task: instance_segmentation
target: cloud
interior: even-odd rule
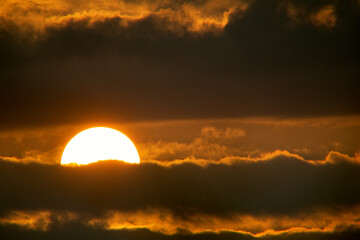
[[[334,27],[336,23],[336,18],[334,6],[330,5],[328,6],[326,6],[315,13],[311,16],[311,21],[312,21],[314,25],[323,27],[328,28]]]
[[[51,212],[47,211],[33,212],[23,212],[15,211],[0,220],[1,225],[17,225],[26,229],[35,230],[50,231],[63,226],[71,222],[80,222],[85,225],[110,230],[117,230],[130,229],[134,230],[145,229],[162,234],[171,235],[187,232],[189,234],[197,234],[205,232],[217,233],[226,232],[231,232],[259,237],[311,232],[320,233],[331,233],[345,231],[352,227],[359,228],[360,225],[357,219],[359,215],[359,207],[352,209],[334,213],[330,211],[306,213],[295,216],[267,216],[235,215],[230,218],[221,218],[205,215],[196,215],[186,219],[180,219],[173,215],[165,209],[149,209],[145,211],[126,212],[110,211],[106,215],[99,217],[85,217],[77,214],[66,212]]]
[[[143,161],[156,160],[162,160],[166,161],[179,159],[192,158],[201,158],[211,160],[218,160],[230,154],[231,150],[228,145],[237,140],[245,136],[245,131],[239,128],[231,128],[221,129],[211,126],[206,126],[201,128],[200,136],[193,139],[190,143],[170,142],[166,142],[162,140],[155,142],[150,142],[139,144],[140,156]]]
[[[59,224],[64,224],[71,221],[79,220],[79,216],[76,216],[76,214],[68,213],[53,213],[49,211],[32,211],[24,212],[14,211],[7,216],[0,219],[0,225],[17,225],[23,228],[27,229],[36,230],[47,231],[54,227],[57,223],[60,228]]]
[[[297,23],[302,21],[305,17],[305,7],[303,6],[294,6],[296,5],[292,2],[288,1],[284,1],[279,4],[279,7],[285,10],[286,16],[292,21]]]
[[[126,123],[104,123],[76,124],[52,127],[2,130],[0,136],[0,156],[5,159],[26,163],[31,162],[40,162],[46,164],[60,164],[61,155],[66,145],[74,135],[85,129],[96,126],[108,126],[119,130],[128,136],[136,145],[142,162],[154,161],[160,161],[164,164],[169,164],[173,161],[180,163],[184,160],[204,165],[210,163],[232,161],[247,161],[257,159],[262,159],[268,154],[273,154],[277,152],[283,153],[287,152],[298,156],[304,160],[324,160],[329,153],[334,152],[342,153],[353,159],[359,151],[359,117],[355,116],[337,117],[295,118],[254,118],[179,120],[158,122],[159,121]]]
[[[159,161],[133,165],[115,161],[105,161],[79,167],[67,167],[34,163],[17,163],[6,161],[0,161],[0,191],[3,196],[0,200],[0,231],[4,238],[36,235],[38,239],[46,236],[67,235],[68,231],[74,233],[72,225],[81,230],[80,236],[97,232],[103,236],[109,234],[113,237],[128,236],[133,239],[149,234],[148,239],[170,239],[185,238],[197,239],[206,236],[222,239],[275,239],[287,237],[295,239],[305,239],[309,237],[337,237],[345,235],[358,236],[360,196],[354,189],[360,188],[358,178],[360,171],[358,156],[353,157],[333,151],[322,161],[305,159],[299,155],[283,151],[274,151],[256,158],[244,157],[230,157],[215,161],[196,159],[195,158],[169,162]],[[212,127],[204,127],[200,135],[210,142],[220,136],[230,138],[243,138],[243,132],[237,129],[231,135],[229,130]]]
[[[291,153],[285,150],[276,150],[272,152],[268,152],[260,153],[259,156],[249,156],[245,157],[237,156],[229,156],[216,160],[197,158],[191,156],[183,159],[167,160],[146,160],[142,163],[153,163],[168,167],[174,165],[178,165],[186,163],[191,163],[200,166],[204,167],[208,165],[218,164],[233,165],[249,162],[256,162],[267,161],[281,157],[285,157],[309,163],[314,165],[335,164],[339,163],[346,162],[353,164],[359,164],[359,153],[356,153],[354,157],[334,151],[329,152],[324,160],[306,160],[301,156],[295,153]]]
[[[149,1],[140,1],[132,2],[120,0],[106,1],[78,1],[75,3],[63,0],[42,1],[36,0],[26,2],[20,1],[4,1],[0,10],[0,15],[3,27],[9,27],[13,25],[19,28],[22,32],[31,33],[35,36],[49,28],[60,28],[72,23],[81,22],[85,22],[90,27],[97,23],[112,19],[117,20],[119,28],[131,26],[132,22],[146,18],[155,18],[155,21],[160,28],[174,32],[181,32],[185,30],[192,32],[215,31],[222,30],[227,23],[229,15],[235,11],[245,11],[247,7],[247,1],[237,1],[229,0],[220,2],[215,0],[199,1],[166,1],[160,0],[148,2]]]
[[[157,239],[170,240],[185,239],[194,240],[201,239],[242,240],[265,239],[278,240],[286,238],[297,239],[295,240],[306,239],[356,239],[359,235],[358,229],[350,228],[332,233],[321,231],[306,230],[305,232],[300,229],[294,229],[290,232],[274,235],[256,236],[256,237],[246,234],[225,231],[220,233],[204,232],[197,234],[190,234],[185,232],[172,235],[165,235],[160,233],[152,232],[146,229],[128,230],[130,229],[118,230],[106,230],[99,228],[88,227],[80,222],[70,222],[60,229],[56,229],[49,231],[36,231],[23,229],[17,226],[0,226],[2,236],[9,238],[22,239],[30,238],[43,239],[63,239],[64,237],[67,239],[100,239],[104,238],[109,239]]]
[[[11,209],[20,211],[39,210],[70,211],[87,213],[91,214],[104,213],[109,210],[127,211],[142,210],[150,208],[164,208],[181,218],[199,214],[207,214],[217,216],[230,216],[234,214],[249,214],[253,215],[274,214],[285,214],[292,215],[309,209],[347,207],[351,207],[359,203],[360,197],[358,193],[352,190],[358,188],[359,165],[353,162],[345,161],[329,164],[313,164],[294,155],[278,152],[260,160],[254,161],[233,160],[231,165],[225,164],[208,164],[203,167],[185,161],[181,164],[174,164],[164,167],[158,164],[151,164],[131,165],[118,162],[101,162],[87,166],[75,168],[58,166],[1,162],[1,182],[0,189],[4,196],[1,200],[1,209],[2,215]]]
[[[319,9],[316,5],[312,7],[307,5],[303,3],[296,3],[296,1],[284,1],[279,4],[280,9],[284,9],[287,16],[291,22],[296,24],[305,23],[310,23],[317,27],[328,28],[333,28],[336,24],[337,19],[336,12],[336,5],[329,5],[321,6]]]
[[[0,159],[7,161],[19,163],[31,163],[52,164],[56,164],[58,163],[58,159],[61,159],[61,156],[63,151],[63,147],[57,147],[53,149],[46,152],[44,152],[37,150],[25,150],[25,151],[21,157],[10,156],[0,156]]]
[[[134,2],[122,1],[81,1],[76,4],[62,1],[4,1],[1,7],[2,25],[0,32],[0,76],[4,93],[0,95],[0,107],[7,117],[0,120],[0,128],[99,122],[122,122],[162,120],[252,117],[265,116],[291,117],[334,116],[360,113],[357,104],[359,96],[356,92],[358,69],[359,36],[357,32],[358,6],[353,7],[353,2],[313,1],[306,8],[306,24],[291,25],[285,9],[279,7],[279,1],[251,1],[251,3],[239,1],[158,1],[145,4],[141,1]],[[329,24],[332,15],[336,17],[335,26],[324,30],[324,23]],[[322,26],[314,26],[308,18],[314,13],[313,20]],[[327,9],[321,10],[328,6],[333,6],[334,11],[331,15]],[[297,10],[297,0],[293,4]]]
[[[235,129],[227,128],[224,130],[220,130],[215,127],[209,126],[201,129],[201,135],[208,139],[217,139],[230,140],[245,136],[245,131],[241,129]]]
[[[330,163],[334,164],[344,162],[356,163],[359,164],[360,162],[360,154],[358,153],[356,153],[354,157],[349,157],[348,155],[333,151],[332,151],[326,156],[325,161],[326,163]]]

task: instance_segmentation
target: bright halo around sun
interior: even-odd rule
[[[103,127],[95,127],[83,131],[79,133],[71,139],[65,148],[61,160],[61,164],[67,164],[84,165],[102,160],[119,160],[131,163],[140,163],[140,159],[136,147],[128,137],[122,133],[114,129]]]

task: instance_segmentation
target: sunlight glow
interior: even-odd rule
[[[83,131],[74,136],[70,141],[65,148],[61,160],[61,164],[72,164],[83,165],[99,161],[100,160],[119,160],[131,163],[140,163],[140,159],[136,147],[128,137],[120,132],[114,129],[103,127],[95,127]]]

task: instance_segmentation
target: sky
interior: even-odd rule
[[[92,0],[88,1],[48,0],[0,0],[0,239],[17,239],[218,239],[358,239],[360,235],[360,30],[360,0],[153,0]],[[82,130],[98,126],[112,127],[127,135],[134,142],[142,163],[134,165],[119,161],[103,161],[77,167],[61,166],[61,155],[69,140]]]

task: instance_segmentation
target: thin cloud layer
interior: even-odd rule
[[[150,142],[142,144],[139,144],[140,154],[143,161],[161,160],[166,161],[176,160],[190,158],[212,160],[218,160],[232,154],[231,151],[227,145],[236,142],[240,138],[245,137],[245,131],[239,128],[231,128],[221,129],[211,126],[206,126],[201,129],[200,136],[193,139],[190,143],[172,142],[164,141]]]
[[[230,240],[250,240],[259,239],[278,240],[288,238],[299,240],[304,239],[350,239],[357,239],[359,236],[359,230],[350,227],[348,230],[342,230],[332,233],[322,231],[310,230],[304,232],[302,229],[295,229],[291,232],[287,232],[273,235],[258,236],[254,237],[249,234],[244,234],[225,231],[220,233],[204,232],[197,234],[182,233],[171,235],[165,235],[160,233],[152,232],[146,229],[132,230],[104,230],[100,228],[93,228],[77,222],[71,222],[60,229],[56,229],[49,231],[41,231],[27,230],[17,226],[11,226],[5,227],[1,226],[1,236],[8,238],[35,239],[77,239],[81,238],[92,239],[100,239],[104,238],[109,239],[148,239],[179,240],[184,239],[195,240],[199,239]]]
[[[331,233],[344,231],[352,227],[360,228],[360,223],[356,220],[359,216],[359,207],[349,210],[343,210],[339,212],[323,211],[325,212],[317,211],[309,213],[305,213],[295,216],[269,216],[235,215],[229,218],[221,218],[209,215],[196,215],[186,219],[182,219],[178,218],[165,209],[151,209],[144,211],[125,212],[111,211],[100,217],[83,216],[78,214],[67,212],[34,211],[26,212],[15,211],[0,219],[1,225],[17,225],[29,230],[48,231],[59,228],[71,222],[79,222],[85,225],[110,230],[133,229],[131,230],[147,229],[153,232],[170,235],[186,232],[190,234],[198,234],[204,232],[220,233],[226,231],[258,237],[310,232],[325,233]]]
[[[323,162],[326,158],[336,158],[337,153],[345,154],[339,159],[358,159],[360,139],[360,132],[359,117],[355,116],[341,117],[301,118],[249,118],[227,119],[181,120],[176,121],[150,122],[123,124],[106,123],[96,124],[85,124],[51,127],[20,129],[1,131],[0,138],[0,156],[9,161],[24,163],[36,162],[46,164],[59,164],[63,150],[72,137],[81,131],[94,126],[106,126],[114,128],[126,134],[134,143],[139,153],[142,162],[160,161],[166,165],[174,161],[178,163],[185,160],[198,164],[205,165],[209,163],[239,161],[246,161],[263,158],[270,154],[287,152],[304,160]]]

